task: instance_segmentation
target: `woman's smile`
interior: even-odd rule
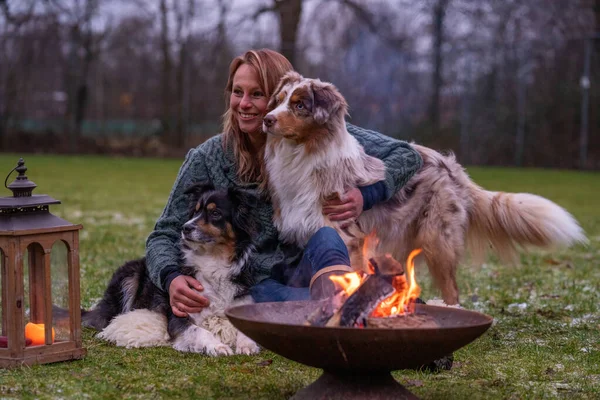
[[[257,115],[259,114],[246,113],[242,113],[241,111],[239,114],[242,119],[247,120],[251,120],[259,116]]]

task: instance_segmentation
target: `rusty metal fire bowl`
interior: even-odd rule
[[[388,399],[417,399],[414,395],[393,379],[390,372],[395,370],[416,368],[453,352],[475,340],[491,326],[493,318],[484,314],[462,309],[417,304],[414,312],[432,316],[439,326],[435,328],[381,328],[319,327],[304,325],[309,314],[318,306],[314,301],[296,301],[280,303],[262,303],[233,307],[226,311],[227,316],[234,326],[265,348],[294,361],[325,370],[319,379],[295,394],[294,399]]]

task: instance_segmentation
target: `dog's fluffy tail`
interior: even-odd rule
[[[82,323],[83,325],[100,331],[107,327],[113,318],[119,315],[130,311],[136,308],[151,308],[152,304],[150,303],[154,298],[154,293],[156,290],[147,275],[146,270],[145,258],[129,261],[117,269],[114,273],[109,283],[102,299],[92,310],[82,310]],[[139,289],[142,289],[148,301],[145,303],[139,301],[138,296]],[[146,285],[145,289],[139,287]]]
[[[473,204],[469,217],[469,226],[467,236],[468,246],[476,262],[482,262],[490,244],[498,255],[503,261],[515,261],[518,248],[551,248],[571,245],[577,243],[586,243],[587,239],[584,232],[573,216],[564,209],[551,201],[540,196],[526,193],[508,193],[487,191],[472,183],[470,190]]]

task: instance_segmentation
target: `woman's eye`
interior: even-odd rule
[[[233,92],[236,96],[242,96],[242,94],[243,94],[241,90],[237,89],[234,89]]]
[[[262,97],[265,95],[262,92],[258,91],[257,91],[253,93],[253,96],[256,97]]]
[[[304,107],[303,103],[297,103],[295,107],[300,110],[304,109]]]

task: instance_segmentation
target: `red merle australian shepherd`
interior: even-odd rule
[[[192,314],[186,318],[177,317],[172,313],[167,293],[159,289],[151,282],[147,273],[145,259],[134,260],[126,263],[115,272],[101,301],[93,310],[83,313],[83,325],[102,330],[100,337],[126,347],[143,347],[159,345],[171,345],[179,351],[203,353],[209,355],[251,354],[259,351],[258,346],[250,339],[234,328],[224,315],[224,311],[231,306],[252,303],[248,292],[252,275],[247,265],[248,254],[253,251],[252,238],[257,232],[252,213],[257,201],[253,194],[240,190],[215,190],[212,186],[196,185],[186,191],[193,197],[189,221],[183,225],[181,235],[181,248],[183,260],[182,274],[193,276],[201,282],[204,288],[202,295],[210,299],[210,305],[200,313]]]
[[[445,303],[451,305],[459,303],[459,295],[456,280],[456,269],[466,249],[470,250],[477,260],[481,260],[489,246],[503,258],[512,259],[520,247],[549,247],[587,241],[583,231],[571,215],[555,203],[534,194],[494,192],[484,190],[472,181],[453,155],[443,155],[427,147],[413,145],[423,159],[423,166],[392,199],[362,213],[350,230],[342,229],[322,214],[323,202],[332,195],[341,195],[352,187],[367,185],[385,179],[383,162],[367,155],[355,138],[348,133],[345,122],[347,102],[332,84],[305,78],[294,71],[283,77],[270,100],[268,114],[264,117],[263,130],[268,134],[265,157],[269,191],[275,208],[275,223],[284,241],[304,246],[311,235],[324,225],[337,228],[352,254],[360,248],[355,239],[376,230],[378,235],[380,252],[390,253],[398,260],[404,260],[412,249],[422,247],[425,261]],[[353,263],[355,270],[364,267]],[[361,257],[351,256],[353,261]]]

